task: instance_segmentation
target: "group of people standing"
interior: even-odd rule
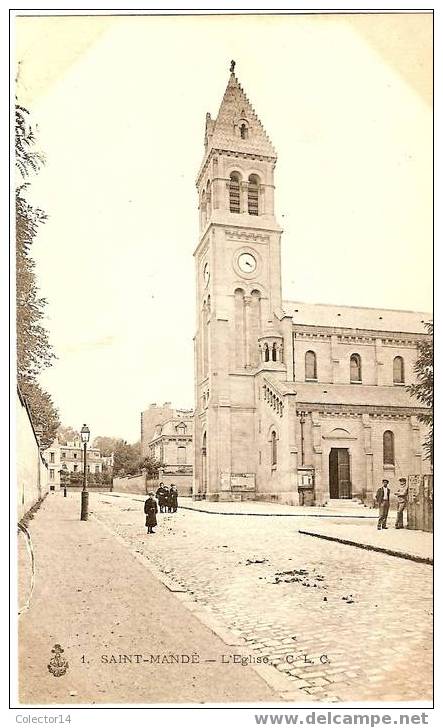
[[[378,488],[375,499],[379,509],[379,517],[377,527],[380,530],[387,528],[387,520],[390,504],[390,495],[389,480],[384,479],[381,486]],[[399,489],[395,494],[398,500],[397,515],[395,526],[396,529],[400,529],[404,528],[403,521],[403,513],[407,505],[408,489],[406,478],[399,478]]]
[[[177,511],[178,505],[178,490],[174,484],[168,487],[161,482],[158,487],[156,493],[152,491],[148,493],[148,497],[144,505],[144,512],[146,516],[147,534],[154,533],[153,529],[157,524],[157,514],[160,509],[161,514],[165,512],[173,513]]]

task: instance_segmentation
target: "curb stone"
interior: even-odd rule
[[[356,547],[366,550],[383,553],[392,556],[430,565],[433,565],[433,558],[421,556],[391,549],[385,547],[366,544],[340,537],[327,535],[303,530],[299,530],[300,534],[314,537]]]

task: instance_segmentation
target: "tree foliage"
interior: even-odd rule
[[[42,389],[37,380],[39,374],[45,367],[50,367],[55,356],[49,341],[48,334],[42,323],[45,313],[46,300],[39,295],[35,272],[35,263],[31,255],[31,247],[41,225],[46,221],[47,217],[43,211],[30,205],[25,196],[28,183],[21,183],[16,190],[16,321],[17,343],[17,379],[20,389],[28,404],[34,425],[42,430],[42,444],[50,445],[59,424],[58,413],[50,395]],[[40,152],[34,150],[35,140],[34,132],[28,122],[28,111],[17,103],[15,113],[15,155],[16,167],[24,181],[33,173],[37,173],[45,160]]]
[[[44,157],[41,152],[34,149],[36,141],[34,132],[28,121],[29,111],[23,106],[16,104],[15,109],[15,160],[17,168],[23,178],[26,178],[30,172],[38,173],[44,161]]]
[[[31,415],[34,427],[40,435],[40,441],[43,448],[47,447],[52,443],[56,436],[58,428],[60,424],[57,411],[55,407],[50,394],[44,391],[36,381],[29,380],[25,380],[21,383],[20,390],[28,405]]]
[[[146,475],[150,478],[154,478],[158,477],[158,473],[160,466],[160,462],[154,459],[149,456],[146,456],[140,460],[140,469],[146,472]]]
[[[114,450],[114,475],[121,477],[128,475],[134,475],[140,473],[141,449],[140,442],[133,444],[128,444],[125,440],[121,439],[116,442]]]
[[[93,446],[99,449],[102,456],[110,457],[115,450],[117,443],[122,441],[117,438],[106,436],[96,436],[93,442]]]
[[[87,473],[87,481],[88,485],[93,486],[105,485],[108,486],[112,484],[112,478],[110,474],[102,472],[104,473]],[[73,472],[68,473],[68,484],[77,485],[81,485],[83,482],[83,470]]]
[[[424,445],[427,456],[433,464],[433,406],[434,396],[433,392],[434,388],[433,363],[434,354],[433,351],[433,323],[429,322],[425,324],[429,336],[418,344],[418,356],[414,366],[414,371],[416,375],[416,382],[408,386],[408,392],[429,409],[418,416],[419,420],[427,425],[429,429],[429,433]]]
[[[57,438],[60,444],[67,445],[68,442],[72,442],[77,439],[80,439],[80,433],[71,426],[66,426],[60,425],[57,430]]]

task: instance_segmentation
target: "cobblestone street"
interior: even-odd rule
[[[120,536],[130,548],[145,557],[171,580],[185,589],[194,601],[208,608],[227,628],[246,641],[252,659],[267,657],[286,683],[287,698],[321,701],[388,701],[432,699],[432,568],[427,565],[301,535],[297,531],[310,523],[310,517],[295,518],[207,514],[180,509],[176,514],[158,514],[159,525],[154,536],[146,536],[142,502],[137,497],[102,494],[93,496],[91,507],[95,517]],[[243,654],[241,648],[231,648],[232,653]]]

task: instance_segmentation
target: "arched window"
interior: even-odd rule
[[[203,226],[206,222],[207,216],[206,193],[205,190],[203,190],[201,197],[200,209],[201,213],[201,220]]]
[[[240,127],[240,137],[243,139],[247,139],[248,135],[248,128],[246,124],[244,123],[242,123]]]
[[[317,380],[317,373],[316,356],[315,352],[311,351],[307,351],[305,355],[305,380]]]
[[[235,213],[240,213],[240,176],[238,172],[233,172],[230,174],[229,189],[229,206],[230,212]]]
[[[394,384],[403,384],[405,380],[404,377],[404,359],[400,356],[396,356],[393,361],[393,380]]]
[[[362,376],[361,359],[360,355],[355,353],[351,355],[350,360],[350,382],[362,382]]]
[[[388,465],[395,465],[394,452],[394,435],[392,431],[386,430],[383,435],[383,464]]]
[[[211,210],[211,190],[210,181],[208,180],[206,188],[206,195],[207,211],[207,215],[209,215]]]
[[[277,350],[276,345],[277,344],[273,343],[272,348],[272,361],[276,362],[277,360]]]
[[[248,185],[248,213],[251,215],[258,215],[259,213],[258,205],[259,201],[259,184],[260,182],[258,176],[254,174],[249,176]]]
[[[277,465],[277,436],[275,431],[272,431],[271,436],[271,465],[273,466]]]
[[[269,361],[269,347],[267,343],[264,346],[264,361],[267,362]]]

